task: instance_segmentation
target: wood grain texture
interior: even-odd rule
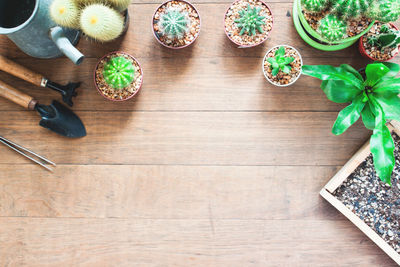
[[[0,266],[277,266],[394,266],[394,262],[348,221],[317,194],[322,187],[368,138],[370,133],[359,122],[340,137],[333,136],[330,132],[338,111],[345,106],[329,102],[319,88],[319,80],[303,77],[291,88],[276,88],[266,82],[261,72],[261,62],[266,50],[277,44],[288,44],[296,47],[302,54],[305,64],[335,64],[348,63],[360,68],[368,62],[360,57],[356,46],[337,52],[323,52],[315,50],[303,42],[294,29],[291,16],[292,3],[286,0],[268,1],[274,15],[274,28],[268,41],[255,49],[238,49],[227,40],[222,27],[222,18],[231,1],[199,0],[194,1],[202,17],[202,31],[194,46],[178,51],[166,50],[155,41],[151,31],[151,17],[160,0],[135,0],[130,7],[131,20],[128,33],[114,42],[105,44],[91,42],[83,37],[77,46],[87,57],[79,68],[65,58],[47,60],[33,59],[22,53],[5,36],[0,36],[0,54],[57,82],[83,81],[73,108],[87,126],[88,137],[70,141],[38,126],[39,116],[0,98],[0,134],[55,161],[59,165],[53,175],[0,145]],[[138,58],[144,72],[144,86],[138,97],[125,103],[112,103],[105,100],[94,90],[93,71],[99,57],[113,50],[123,50]],[[45,103],[61,97],[55,92],[34,86],[0,71],[0,79]]]

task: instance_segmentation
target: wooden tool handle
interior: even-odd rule
[[[0,80],[0,96],[1,96],[21,106],[30,110],[34,109],[37,103],[37,101],[35,100],[30,96],[24,93],[23,93],[9,85],[4,82]]]
[[[0,70],[1,70],[19,78],[38,86],[41,86],[43,76],[28,69],[0,55]]]

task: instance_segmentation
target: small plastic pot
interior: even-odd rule
[[[242,1],[244,0],[236,0],[228,7],[224,15],[224,17],[223,24],[225,33],[228,39],[240,48],[250,48],[255,47],[265,42],[268,38],[272,30],[273,24],[273,15],[271,10],[267,4],[264,1],[260,0],[256,0],[260,2],[264,5],[265,6],[266,6],[269,11],[271,15],[272,20],[271,29],[266,36],[265,39],[260,42],[256,44],[250,45],[244,45],[237,42],[230,37],[226,29],[225,20],[227,14],[232,6],[233,5],[238,2]]]
[[[358,47],[361,55],[366,58],[372,61],[380,61],[385,62],[391,60],[399,54],[399,52],[398,51],[395,55],[388,59],[383,61],[381,60],[376,59],[369,55],[366,50],[364,44],[365,35],[364,35],[359,39],[359,43]],[[390,26],[396,30],[399,30],[397,26],[392,23],[388,23]],[[400,48],[400,45],[399,46]]]
[[[176,50],[185,48],[189,46],[195,42],[200,34],[201,30],[201,17],[199,12],[198,11],[192,4],[185,0],[169,0],[167,1],[166,1],[156,8],[154,13],[152,17],[152,21],[151,23],[152,27],[152,31],[154,36],[158,43],[167,48]],[[199,32],[190,43],[179,47],[169,46],[161,41],[160,40],[157,34],[154,29],[154,22],[157,21],[155,18],[157,12],[161,7],[165,5],[169,2],[171,2],[174,1],[182,2],[190,6],[194,9],[198,16],[199,20],[200,28]]]
[[[302,57],[298,50],[291,46],[287,45],[277,45],[268,50],[267,52],[263,58],[262,63],[262,69],[264,76],[268,82],[269,82],[273,85],[279,87],[287,87],[295,83],[300,77],[302,72],[301,68],[303,65]],[[291,82],[290,83],[281,85],[282,84],[277,84],[270,80],[265,70],[264,62],[265,62],[268,55],[272,50],[278,47],[282,47],[281,46],[294,50],[299,56],[301,66],[300,67],[300,72],[298,76]]]
[[[132,98],[136,95],[138,94],[142,87],[143,83],[143,71],[139,62],[131,55],[125,52],[121,51],[113,51],[115,52],[111,52],[105,55],[100,59],[96,65],[94,72],[94,83],[96,88],[100,95],[102,95],[105,99],[116,102],[120,102],[128,100]],[[126,98],[122,99],[114,99],[110,98],[104,94],[103,93],[98,86],[96,79],[96,72],[99,66],[103,59],[114,54],[122,54],[126,55],[132,59],[136,62],[139,68],[142,78],[138,89],[133,94]]]

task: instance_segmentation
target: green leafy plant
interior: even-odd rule
[[[122,56],[116,56],[118,57],[113,57],[104,64],[103,76],[106,83],[112,88],[117,89],[121,89],[126,87],[134,81],[135,69],[133,63],[124,57]]]
[[[389,130],[385,122],[392,119],[400,121],[400,99],[398,95],[400,92],[400,78],[395,78],[400,70],[400,65],[392,63],[375,63],[367,65],[365,72],[365,77],[349,65],[345,64],[338,67],[326,65],[307,65],[303,66],[303,74],[311,76],[322,80],[321,88],[324,92],[329,100],[338,103],[351,103],[340,112],[333,126],[332,131],[335,135],[339,135],[344,132],[361,117],[365,127],[373,131],[370,141],[370,145],[376,171],[381,180],[388,184],[391,184],[391,176],[395,163],[393,152],[394,150],[394,143]]]
[[[79,28],[79,19],[80,11],[77,4],[72,0],[56,0],[54,1],[53,1],[50,7],[50,16],[54,22],[61,26],[63,26],[69,28]]]
[[[295,60],[294,57],[285,57],[285,47],[281,46],[276,51],[273,57],[268,58],[266,61],[270,63],[270,67],[272,71],[271,73],[274,77],[275,76],[281,71],[284,73],[289,74],[291,70],[291,68],[290,63],[291,63]]]
[[[387,48],[395,48],[400,45],[400,31],[392,29],[387,25],[383,25],[380,30],[380,33],[375,35],[369,36],[367,39],[368,44],[369,44],[378,48],[382,50],[386,49]]]
[[[368,10],[373,0],[331,0],[331,12],[343,17],[350,18],[360,17],[363,14]]]
[[[302,4],[305,9],[310,12],[317,13],[322,11],[326,9],[328,5],[329,1],[327,0],[302,0]]]
[[[258,7],[251,8],[250,4],[248,4],[247,9],[243,9],[239,11],[240,18],[235,20],[235,22],[238,28],[241,29],[240,34],[241,35],[245,34],[246,33],[249,35],[256,35],[256,31],[263,33],[262,25],[266,24],[265,23],[265,16],[260,16],[259,13],[261,9],[262,8]]]
[[[160,32],[164,35],[171,39],[173,39],[178,38],[178,39],[182,38],[189,28],[189,21],[188,14],[184,12],[182,12],[174,8],[168,8],[165,13],[160,16],[159,27],[160,25]]]
[[[329,42],[334,42],[343,39],[345,35],[346,37],[347,31],[347,25],[346,21],[333,14],[330,14],[325,17],[319,22],[318,31],[321,35],[323,37]]]

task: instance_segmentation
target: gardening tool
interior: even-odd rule
[[[0,55],[0,70],[1,70],[19,78],[38,86],[45,87],[52,89],[59,92],[62,96],[63,101],[70,106],[73,106],[72,97],[78,96],[76,90],[80,85],[80,83],[69,83],[66,85],[61,85],[51,81],[41,75],[30,70],[4,57]]]
[[[78,65],[83,61],[84,57],[74,46],[78,41],[81,35],[81,31],[63,28],[56,25],[50,17],[49,12],[50,6],[53,0],[0,0],[0,34],[7,35],[22,51],[31,56],[39,58],[53,58],[65,55]]]
[[[84,125],[77,115],[57,101],[53,100],[52,105],[46,105],[40,104],[30,96],[21,92],[2,81],[0,81],[0,96],[1,96],[29,110],[36,110],[42,118],[39,124],[41,126],[64,136],[74,138],[82,137],[86,135],[86,131]]]
[[[45,164],[50,164],[54,166],[56,166],[57,165],[53,162],[37,154],[36,153],[21,146],[1,136],[0,137],[0,142],[8,147],[13,150],[27,158],[43,167],[52,172],[54,170]]]

